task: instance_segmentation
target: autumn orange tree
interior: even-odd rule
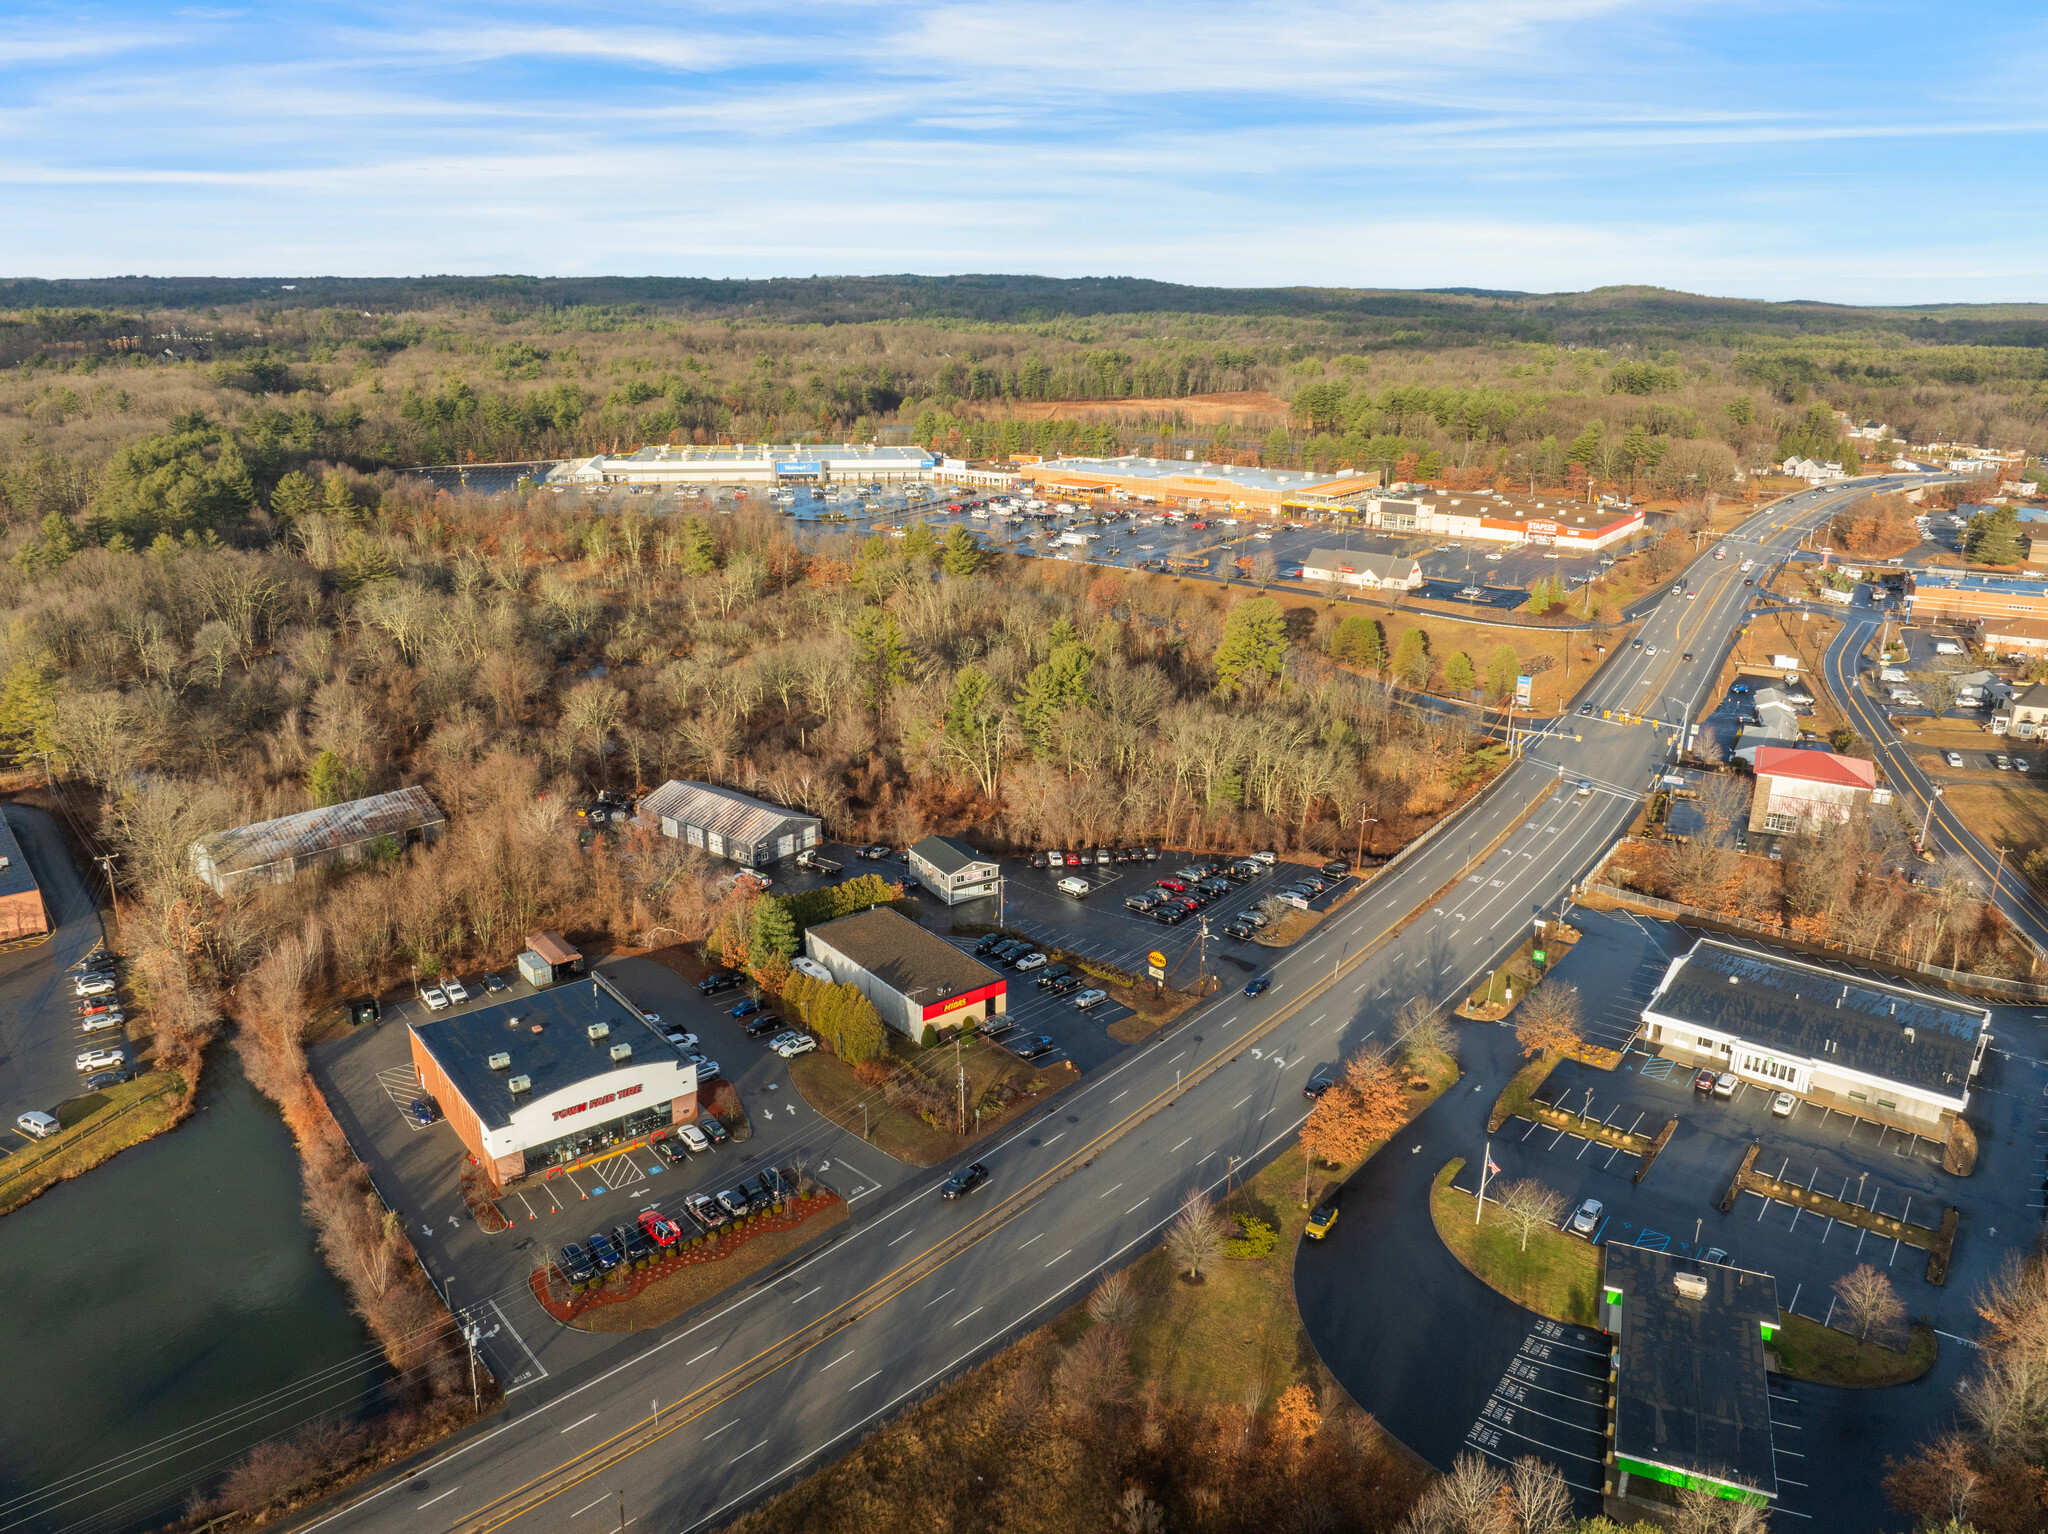
[[[1398,1074],[1380,1051],[1362,1050],[1347,1062],[1342,1078],[1331,1085],[1319,1099],[1300,1131],[1304,1154],[1304,1207],[1308,1202],[1309,1177],[1318,1158],[1340,1165],[1361,1159],[1372,1145],[1389,1137],[1407,1121],[1408,1105]]]
[[[1578,992],[1569,984],[1553,979],[1530,990],[1521,1002],[1516,1037],[1524,1055],[1571,1054],[1583,1047],[1579,1029]]]

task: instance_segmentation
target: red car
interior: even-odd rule
[[[1155,886],[1178,894],[1186,893],[1187,885],[1180,880],[1169,878],[1162,878],[1155,881]]]
[[[101,997],[80,1002],[78,1010],[81,1016],[89,1016],[119,1009],[121,1004],[118,998]]]
[[[1066,866],[1073,867],[1078,867],[1082,865],[1082,856],[1077,852],[1069,852],[1066,857]]]
[[[1209,525],[1205,522],[1196,521],[1190,524],[1191,530],[1207,530]]]
[[[1711,1093],[1716,1081],[1716,1073],[1710,1069],[1704,1069],[1697,1072],[1693,1080],[1693,1087],[1695,1091]]]
[[[657,1247],[664,1248],[674,1245],[682,1236],[681,1227],[674,1221],[660,1214],[657,1210],[650,1208],[639,1212],[638,1222],[642,1230]]]

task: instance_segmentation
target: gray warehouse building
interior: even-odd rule
[[[670,780],[641,799],[637,816],[663,834],[750,868],[765,866],[821,843],[823,823],[816,817],[728,789],[708,784]]]
[[[195,875],[223,896],[249,884],[292,882],[301,871],[359,860],[380,844],[434,843],[445,829],[446,820],[424,788],[417,786],[225,831],[194,841],[189,851]]]
[[[1006,981],[996,972],[888,907],[875,908],[807,929],[804,938],[806,956],[829,970],[835,983],[855,985],[873,1003],[885,1022],[913,1039],[921,1039],[925,1027],[957,1028],[1003,1015],[1006,1009]]]

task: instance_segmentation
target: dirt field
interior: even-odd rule
[[[1147,424],[1177,416],[1182,425],[1286,425],[1291,417],[1291,405],[1275,394],[1254,390],[1171,398],[1134,398],[1114,400],[1020,401],[962,402],[952,408],[960,416],[1031,420],[1053,419],[1125,422]]]

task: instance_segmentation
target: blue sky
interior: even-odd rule
[[[464,273],[760,275],[979,271],[1134,275],[1228,285],[1480,286],[1548,291],[1639,281],[1717,294],[1880,303],[2048,299],[2048,14],[2037,4],[1638,3],[1634,0],[1460,0],[1212,5],[1207,0],[652,7],[309,3],[279,7],[44,6],[16,1],[0,17],[0,272],[7,275]]]

